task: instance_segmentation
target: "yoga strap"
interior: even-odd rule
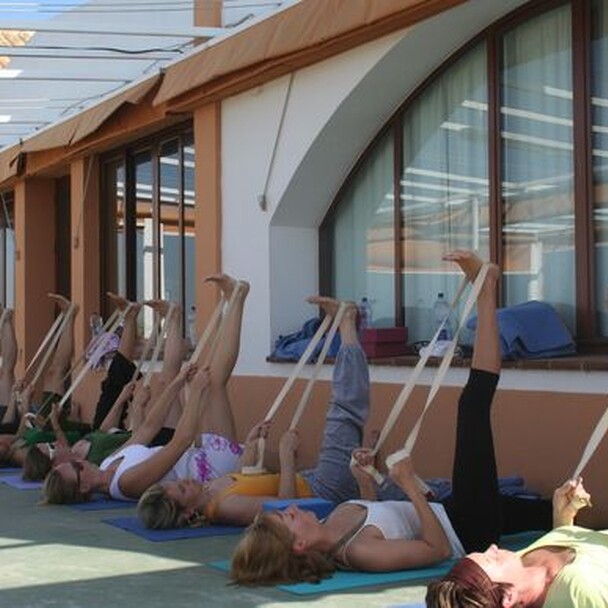
[[[147,388],[150,384],[152,376],[160,355],[161,348],[164,344],[169,324],[173,315],[175,314],[176,306],[174,303],[170,303],[169,308],[162,327],[158,323],[158,331],[155,345],[149,365],[144,378],[143,386]]]
[[[192,364],[198,360],[210,337],[217,325],[224,306],[225,300],[223,294],[219,302],[207,324],[207,325],[203,333],[199,339],[195,349],[188,362]]]
[[[598,422],[586,446],[580,461],[575,470],[572,478],[576,479],[581,473],[603,438],[608,428],[608,407]]]
[[[305,409],[309,401],[312,389],[317,379],[337,330],[340,325],[346,309],[346,304],[341,302],[335,317],[329,330],[326,336],[324,344],[315,364],[313,371],[296,409],[288,430],[292,430],[296,428]]]
[[[387,469],[412,452],[424,417],[436,395],[448,370],[456,349],[458,336],[468,317],[476,301],[487,274],[489,266],[485,263],[480,269],[472,287],[463,309],[458,326],[437,370],[427,396],[423,410],[407,438],[403,448],[387,457],[386,461]],[[442,330],[450,315],[449,313],[444,319],[427,347],[422,354],[409,379],[396,400],[373,450],[372,454],[376,455],[398,419],[417,382],[419,377],[431,354]],[[468,281],[464,278],[453,301],[450,306],[450,313],[454,311],[461,298]],[[373,476],[377,483],[383,483],[383,476],[372,466],[364,468]],[[428,487],[418,477],[418,481],[424,492],[428,492]]]
[[[70,304],[64,315],[58,328],[49,343],[41,362],[38,366],[34,375],[34,377],[31,381],[31,384],[35,386],[39,380],[48,362],[52,355],[54,350],[58,344],[62,335],[71,319],[72,315],[74,314],[75,308],[73,304]]]
[[[142,368],[144,363],[148,358],[157,339],[160,332],[160,324],[163,319],[158,319],[155,323],[150,335],[145,344],[144,349],[138,362],[135,368],[132,376],[131,381],[137,380]]]
[[[265,416],[264,421],[271,421],[281,406],[286,396],[322,337],[329,327],[332,320],[331,315],[326,315],[319,327],[288,378]],[[247,475],[259,474],[264,471],[263,464],[265,448],[265,437],[259,437],[257,441],[257,463],[253,466],[242,468],[241,473]]]
[[[122,322],[131,305],[129,304],[124,310],[118,314],[113,314],[110,318],[114,317],[112,324],[106,327],[107,323],[103,326],[106,328],[105,335],[102,335],[99,343],[89,358],[84,364],[76,377],[64,394],[58,404],[60,411],[87,374],[92,368],[93,363],[97,358],[98,354],[102,352],[110,338],[111,334],[113,334]]]
[[[24,375],[24,381],[32,369],[38,362],[38,359],[43,353],[46,354],[47,350],[53,350],[49,347],[51,341],[58,332],[59,328],[63,321],[65,316],[65,314],[62,310],[54,321],[35,354],[26,369]]]

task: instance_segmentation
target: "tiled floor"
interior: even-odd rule
[[[15,608],[111,608],[138,606],[179,608],[217,606],[275,608],[279,606],[382,607],[409,602],[421,601],[424,595],[424,586],[372,588],[346,593],[297,597],[274,588],[240,588],[227,585],[226,576],[204,565],[212,561],[228,558],[238,537],[219,537],[152,543],[103,523],[103,518],[129,514],[132,510],[80,512],[69,507],[53,507],[36,504],[40,495],[36,490],[19,491],[0,483],[0,606]]]

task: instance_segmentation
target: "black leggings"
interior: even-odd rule
[[[453,526],[466,552],[485,550],[491,544],[497,542],[502,533],[512,533],[528,530],[550,530],[552,526],[552,506],[550,501],[503,496],[499,492],[491,422],[491,405],[499,378],[497,374],[481,370],[471,369],[468,381],[461,395],[458,407],[455,454],[452,481],[452,494],[443,503]]]

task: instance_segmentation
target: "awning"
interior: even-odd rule
[[[33,152],[65,146],[78,142],[95,131],[113,114],[125,103],[136,104],[150,92],[160,79],[162,75],[158,74],[133,86],[114,96],[107,99],[77,115],[63,122],[55,124],[48,129],[26,140],[21,147],[21,152]]]
[[[168,67],[159,91],[154,100],[155,105],[167,102],[201,87],[205,88],[201,95],[217,93],[220,89],[232,93],[255,85],[261,74],[265,74],[267,80],[296,69],[319,61],[365,42],[407,27],[466,1],[461,0],[304,0],[234,34],[213,40],[188,58]]]

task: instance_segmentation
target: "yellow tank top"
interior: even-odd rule
[[[228,476],[236,482],[229,486],[207,505],[205,516],[209,521],[213,521],[216,515],[219,504],[225,497],[234,494],[245,496],[264,496],[277,497],[279,488],[279,474],[244,475],[239,473],[232,473]],[[314,496],[307,481],[297,473],[296,475],[296,498],[304,498]]]

